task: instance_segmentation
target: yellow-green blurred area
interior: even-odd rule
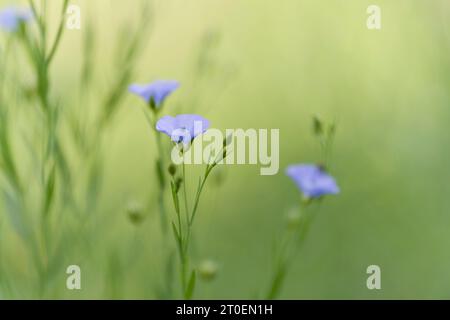
[[[259,166],[245,165],[222,166],[207,183],[193,229],[192,265],[197,266],[207,258],[218,264],[218,276],[211,282],[199,280],[194,299],[242,298],[259,298],[267,291],[274,245],[286,220],[286,212],[300,201],[301,196],[294,184],[284,173],[286,166],[293,163],[314,163],[320,160],[320,149],[311,129],[312,114],[329,121],[336,120],[338,125],[330,169],[340,185],[341,193],[324,200],[307,238],[287,276],[280,299],[315,299],[450,298],[450,133],[450,3],[446,0],[286,0],[282,1],[252,0],[161,0],[151,2],[150,30],[142,40],[145,44],[130,82],[146,83],[158,79],[177,79],[182,87],[166,101],[162,114],[197,113],[209,119],[214,128],[257,128],[280,129],[280,173],[274,176],[260,176]],[[104,137],[101,167],[105,170],[96,209],[88,213],[94,222],[89,224],[89,230],[62,243],[66,253],[47,284],[46,298],[157,298],[165,269],[164,257],[175,245],[170,233],[165,239],[161,234],[157,208],[156,144],[143,112],[143,102],[127,92]],[[51,70],[51,96],[71,118],[94,113],[123,65],[115,61],[115,54],[136,27],[140,14],[140,0],[70,0],[81,8],[81,30],[65,30]],[[0,248],[1,280],[8,284],[1,297],[34,297],[36,274],[23,242],[11,226],[11,220],[2,207],[0,214]],[[92,37],[92,80],[88,98],[80,84],[87,33]],[[19,132],[11,129],[15,138],[14,152],[25,182],[31,156]],[[153,205],[142,224],[135,226],[129,220],[125,209],[130,201]],[[32,82],[33,74],[18,52],[15,61],[17,65],[7,76],[20,84]],[[66,290],[66,267],[71,264],[80,265],[82,273],[82,291]],[[75,179],[85,175],[83,155],[76,154],[67,137],[69,163]],[[381,6],[382,30],[368,30],[366,8],[372,4]],[[368,265],[380,265],[382,290],[367,290]],[[26,127],[38,118],[23,116],[32,105],[21,98],[13,97],[22,115],[17,117],[17,126]],[[51,22],[50,38],[54,36],[61,7],[59,1],[48,1],[48,16]],[[187,166],[189,192],[192,199],[200,170],[197,166]],[[59,212],[72,218],[62,218],[66,231],[76,219],[72,213]],[[168,189],[166,205],[172,220],[175,216]],[[78,194],[87,193],[79,186]],[[2,6],[12,2],[0,1]]]

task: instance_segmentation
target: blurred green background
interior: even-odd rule
[[[220,167],[224,180],[219,186],[217,176],[209,182],[200,206],[195,227],[194,265],[211,258],[220,266],[217,278],[211,282],[199,282],[194,298],[255,298],[267,289],[273,242],[277,240],[288,209],[299,201],[300,193],[283,172],[287,164],[318,161],[321,153],[311,131],[311,115],[316,114],[327,120],[337,119],[338,129],[333,150],[332,171],[342,190],[340,195],[327,198],[287,279],[281,299],[313,299],[450,298],[450,187],[450,133],[450,3],[446,0],[421,1],[417,0],[290,0],[278,1],[256,0],[231,1],[227,0],[161,0],[152,2],[151,26],[132,81],[144,83],[159,79],[178,79],[182,86],[167,102],[163,114],[197,113],[207,117],[215,128],[280,128],[280,173],[275,176],[260,176],[258,165]],[[104,139],[105,151],[102,165],[105,172],[97,211],[88,213],[96,217],[89,232],[88,245],[76,246],[67,241],[67,254],[49,286],[47,298],[156,298],[155,288],[163,273],[162,257],[167,249],[162,240],[156,207],[137,228],[128,219],[125,209],[130,200],[143,203],[156,200],[155,143],[138,100],[127,93]],[[114,62],[113,54],[121,42],[120,32],[135,25],[139,14],[139,1],[71,0],[82,8],[82,30],[66,30],[52,69],[52,94],[73,114],[84,108],[78,79],[83,61],[83,40],[90,24],[95,36],[93,66],[95,73],[89,108],[96,108],[95,97],[108,89],[115,74],[122,66]],[[2,276],[11,289],[3,297],[32,297],[34,272],[21,240],[15,234],[2,207],[0,233]],[[82,271],[82,291],[65,290],[65,266],[78,263]],[[380,5],[382,14],[382,29],[378,31],[366,29],[367,7],[371,4]],[[382,290],[368,290],[366,268],[373,264],[381,266]],[[57,22],[60,4],[52,0],[48,7],[51,20]],[[191,191],[195,186],[198,169],[188,168]],[[83,159],[72,163],[75,177],[83,168]],[[17,68],[14,76],[27,79]],[[17,157],[19,162],[27,163],[26,157]],[[20,125],[27,126],[26,117]]]

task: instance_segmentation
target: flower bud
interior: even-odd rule
[[[204,260],[200,265],[198,269],[199,275],[202,279],[206,281],[209,281],[213,280],[216,276],[218,271],[218,267],[216,263],[212,260]]]
[[[318,136],[322,135],[324,129],[323,128],[323,124],[317,115],[313,116],[313,130],[314,134]]]
[[[157,111],[157,109],[155,101],[153,97],[152,96],[149,100],[149,106],[152,111],[155,112]]]
[[[128,204],[126,211],[129,219],[131,223],[135,225],[139,225],[144,221],[145,217],[143,211],[144,211],[142,206],[140,203],[136,202],[133,201]]]
[[[233,139],[233,135],[231,134],[228,135],[228,136],[223,139],[223,146],[224,148],[228,146],[232,143]]]
[[[175,181],[175,190],[177,194],[180,188],[182,183],[183,183],[183,179],[180,177],[178,177]]]
[[[175,176],[176,172],[176,167],[172,162],[168,167],[168,171],[171,176]]]

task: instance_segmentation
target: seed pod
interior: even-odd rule
[[[168,167],[168,171],[171,176],[175,176],[177,168],[176,167],[172,162]]]
[[[204,260],[200,265],[198,269],[199,273],[199,275],[203,280],[208,281],[212,281],[216,276],[218,271],[218,267],[216,263],[212,260]]]

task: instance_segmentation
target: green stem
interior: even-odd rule
[[[200,178],[193,206],[192,211],[189,211],[189,207],[187,197],[186,176],[185,163],[183,158],[182,169],[182,178],[185,210],[186,216],[185,237],[182,236],[182,232],[183,226],[181,221],[178,197],[177,193],[178,191],[178,187],[175,188],[175,180],[172,181],[172,190],[178,221],[178,231],[174,226],[174,233],[178,246],[180,261],[180,272],[182,292],[185,299],[190,299],[195,288],[195,271],[192,272],[188,284],[187,281],[187,276],[189,273],[189,246],[192,230],[193,223],[203,189],[211,170],[217,165],[217,162],[211,165],[207,165],[204,175]]]
[[[311,224],[320,208],[320,201],[314,212],[308,212],[307,205],[303,206],[302,212],[304,212],[304,218],[299,228],[286,236],[286,241],[282,241],[279,258],[276,264],[274,274],[272,277],[268,293],[265,299],[270,299],[270,300],[278,298],[285,281],[287,273],[292,265],[293,261],[303,244],[309,232]]]
[[[186,186],[187,182],[186,184],[185,162],[183,157],[182,169],[183,183],[184,202],[185,207],[186,221],[189,221],[189,211]]]
[[[68,0],[64,0],[61,18],[56,38],[53,44],[48,57],[47,56],[47,36],[46,9],[47,1],[43,2],[41,15],[38,14],[34,1],[28,0],[32,10],[38,21],[38,26],[40,34],[40,45],[34,44],[28,35],[26,28],[23,29],[22,38],[37,75],[38,99],[45,116],[45,124],[46,136],[43,144],[42,173],[43,193],[42,197],[43,205],[41,225],[41,230],[44,254],[43,260],[44,260],[40,278],[40,290],[44,295],[48,270],[48,266],[51,260],[50,244],[51,240],[50,223],[48,214],[54,201],[54,175],[55,166],[58,160],[55,154],[55,145],[57,141],[56,128],[57,120],[56,107],[52,108],[49,101],[49,70],[50,64],[56,52],[62,36],[65,14],[68,4]],[[52,169],[48,172],[47,164],[52,165]]]
[[[57,34],[54,42],[52,46],[49,54],[46,60],[47,65],[50,65],[56,52],[61,40],[64,29],[65,15],[69,2],[69,0],[64,0],[62,11],[61,15],[62,15],[58,28]]]
[[[199,203],[200,197],[202,193],[204,186],[211,171],[215,166],[217,164],[212,164],[214,165],[208,165],[205,172],[204,177],[200,180],[195,199],[193,209],[188,222],[189,225],[192,226],[198,207]]]
[[[187,279],[188,269],[188,264],[187,257],[189,252],[188,251],[189,242],[191,230],[189,223],[188,225],[189,217],[189,213],[187,196],[185,163],[183,158],[182,168],[183,190],[184,206],[186,218],[187,229],[185,239],[181,235],[182,240],[181,251],[181,276],[182,290],[184,298],[186,298]]]
[[[165,205],[164,198],[164,193],[166,184],[165,179],[165,167],[164,163],[165,163],[163,155],[163,150],[160,133],[155,129],[155,125],[151,125],[155,133],[156,141],[158,152],[157,167],[157,171],[159,184],[158,203],[160,215],[162,230],[164,234],[167,234],[167,218]]]
[[[36,17],[39,29],[41,33],[42,33],[45,28],[44,23],[42,18],[38,13],[36,6],[33,0],[28,0],[29,5],[31,8],[34,16]]]
[[[166,235],[167,233],[168,226],[166,210],[164,199],[164,194],[166,185],[165,170],[165,161],[163,156],[164,152],[162,143],[161,138],[161,134],[156,129],[156,119],[157,115],[155,110],[151,116],[145,109],[144,113],[154,135],[158,153],[156,163],[156,171],[159,185],[158,196],[158,205],[159,209],[161,226],[163,234]]]

